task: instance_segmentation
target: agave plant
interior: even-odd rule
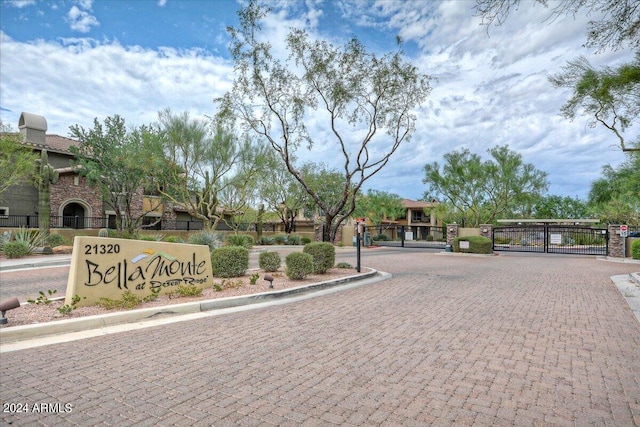
[[[18,242],[22,242],[26,244],[29,248],[29,253],[31,253],[37,248],[43,247],[47,245],[48,231],[43,229],[30,229],[21,227],[19,230],[14,233],[13,237],[13,241]]]

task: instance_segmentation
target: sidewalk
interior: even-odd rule
[[[21,258],[15,259],[0,258],[0,271],[9,271],[35,268],[61,266],[70,265],[72,254],[62,254],[58,255],[54,254],[55,255],[33,255]]]

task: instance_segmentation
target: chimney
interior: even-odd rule
[[[28,142],[40,145],[46,145],[46,138],[47,124],[46,119],[42,116],[24,112],[22,112],[19,121],[19,130],[24,142]]]

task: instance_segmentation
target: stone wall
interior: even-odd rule
[[[446,244],[449,245],[453,246],[454,239],[459,236],[458,235],[458,228],[459,228],[458,224],[453,223],[455,224],[448,224],[446,227]]]
[[[85,212],[85,216],[102,217],[104,210],[101,194],[99,190],[88,185],[85,177],[80,176],[73,174],[62,174],[57,183],[51,185],[50,207],[51,215],[62,215],[62,208],[70,202],[74,202],[91,206],[92,212]]]
[[[623,248],[623,239],[620,235],[620,225],[608,225],[609,239],[609,257],[615,257],[620,258],[624,257]]]

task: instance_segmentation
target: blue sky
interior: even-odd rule
[[[326,39],[337,45],[356,35],[370,51],[382,54],[395,48],[395,35],[402,36],[409,59],[425,73],[437,78],[428,101],[416,110],[418,125],[413,139],[403,146],[367,186],[414,199],[422,197],[426,187],[422,182],[424,164],[442,160],[443,154],[462,147],[484,156],[489,147],[507,144],[527,161],[549,174],[550,194],[586,197],[591,182],[599,177],[603,164],[618,165],[624,158],[608,131],[589,127],[587,119],[580,116],[570,123],[558,113],[569,92],[552,88],[547,77],[560,71],[565,62],[583,54],[596,66],[614,65],[633,59],[630,50],[600,53],[581,47],[586,39],[586,18],[567,16],[548,22],[549,11],[537,4],[525,3],[501,27],[484,28],[474,14],[472,1],[364,0],[325,1],[317,0],[295,1],[274,0],[270,3],[274,9],[262,27],[277,54],[285,55],[284,38],[289,27],[303,27],[314,37]],[[39,1],[1,1],[0,7],[0,119],[16,128],[21,111],[45,115],[50,133],[68,136],[69,125],[92,126],[93,120],[120,113],[131,126],[155,122],[158,111],[168,107],[177,112],[189,111],[193,117],[211,116],[215,111],[213,100],[230,89],[233,79],[233,66],[228,55],[226,26],[237,25],[237,11],[241,4],[235,0]],[[334,157],[331,146],[317,146],[308,157],[329,163]]]

